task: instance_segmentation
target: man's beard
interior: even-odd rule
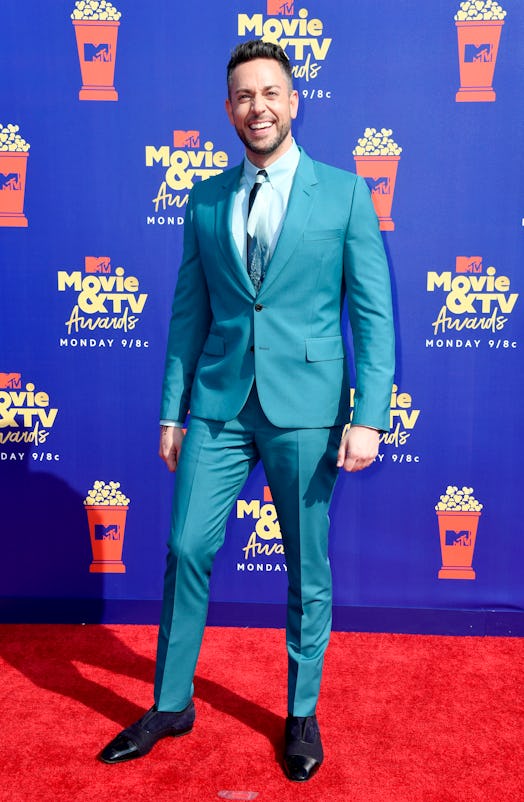
[[[290,128],[290,124],[284,125],[276,128],[275,137],[271,140],[263,144],[256,141],[251,141],[245,134],[243,130],[240,130],[235,126],[238,135],[244,146],[254,153],[261,155],[268,155],[276,151],[289,134]]]

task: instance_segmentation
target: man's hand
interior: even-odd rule
[[[161,425],[159,456],[163,459],[170,472],[176,471],[184,437],[184,430],[179,427]]]
[[[374,460],[378,453],[380,433],[376,430],[362,426],[356,425],[350,427],[342,438],[338,453],[337,463],[337,467],[343,467],[346,472],[355,472],[363,469],[369,466]]]

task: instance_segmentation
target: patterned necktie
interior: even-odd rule
[[[266,170],[259,170],[249,196],[247,227],[247,270],[256,292],[260,289],[269,260],[269,245],[270,247],[268,224],[269,200],[268,195],[271,187]]]

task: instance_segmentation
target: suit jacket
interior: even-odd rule
[[[231,420],[242,410],[255,378],[261,405],[268,419],[277,427],[314,428],[344,423],[349,419],[349,386],[345,347],[341,331],[341,309],[346,294],[353,339],[356,379],[353,422],[389,430],[389,411],[394,365],[394,347],[389,272],[377,220],[367,185],[361,177],[312,160],[302,150],[283,226],[260,291],[256,294],[232,237],[232,207],[242,170],[239,166],[193,186],[186,211],[183,256],[174,299],[165,366],[161,418],[183,421],[190,407],[193,415],[219,421]]]

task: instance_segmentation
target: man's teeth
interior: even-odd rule
[[[259,130],[270,127],[273,124],[269,121],[266,122],[254,123],[249,126],[253,130]]]

